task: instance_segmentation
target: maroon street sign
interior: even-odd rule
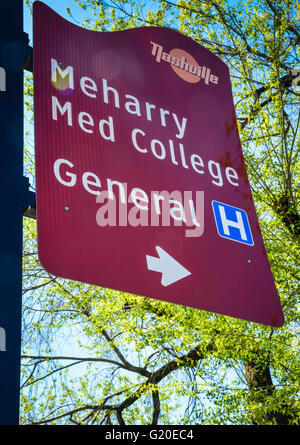
[[[273,326],[282,326],[284,319],[265,249],[248,181],[238,133],[228,68],[220,59],[203,47],[174,30],[156,27],[145,27],[115,32],[94,32],[71,24],[40,2],[34,2],[34,71],[37,214],[39,259],[47,271],[57,276],[132,293]]]

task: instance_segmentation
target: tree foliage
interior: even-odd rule
[[[49,275],[40,265],[37,255],[35,220],[24,218],[24,268],[22,382],[21,399],[22,404],[21,421],[26,424],[250,424],[268,425],[300,423],[298,342],[299,252],[300,221],[299,214],[299,89],[295,88],[293,69],[299,65],[300,10],[298,1],[282,0],[200,1],[118,1],[74,0],[88,16],[81,25],[98,31],[111,31],[139,26],[166,26],[178,29],[216,54],[229,66],[242,145],[252,190],[272,270],[285,316],[285,325],[281,328],[273,328],[168,303],[65,280]],[[33,175],[34,167],[31,147],[26,147],[26,170]],[[32,80],[29,76],[26,83],[27,107],[31,108]],[[70,19],[78,22],[70,8]]]

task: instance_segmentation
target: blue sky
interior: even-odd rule
[[[42,2],[50,7],[62,16],[72,22],[71,18],[66,11],[66,8],[70,8],[74,15],[77,19],[81,17],[86,16],[86,12],[73,1],[75,0],[43,0]],[[29,7],[24,3],[24,30],[29,36],[30,40],[30,44],[32,47],[32,16]]]

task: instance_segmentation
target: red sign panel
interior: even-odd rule
[[[41,263],[51,273],[62,277],[146,296],[274,326],[283,325],[283,316],[264,246],[248,181],[237,128],[228,68],[220,59],[194,41],[171,29],[152,27],[145,27],[116,32],[94,32],[72,25],[40,2],[34,2],[34,77],[38,244]]]

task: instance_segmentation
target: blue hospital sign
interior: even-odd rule
[[[217,228],[218,233],[221,237],[252,246],[254,244],[248,219],[247,214],[244,210],[233,206],[216,201],[212,201],[213,210]]]

